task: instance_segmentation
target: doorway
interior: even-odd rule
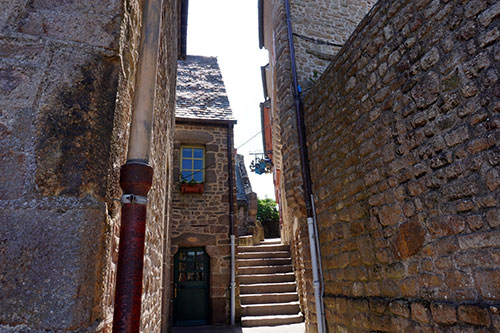
[[[209,258],[204,248],[180,248],[174,257],[174,293],[173,326],[190,326],[203,325],[208,323],[209,313]]]

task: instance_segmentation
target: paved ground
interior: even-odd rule
[[[303,322],[298,324],[292,324],[288,325],[255,327],[249,328],[250,327],[228,326],[209,326],[187,327],[175,327],[171,329],[171,333],[187,333],[191,332],[204,333],[269,333],[305,333],[305,326]]]

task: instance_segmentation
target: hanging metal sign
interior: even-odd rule
[[[272,173],[272,169],[273,165],[272,160],[267,156],[266,156],[262,153],[252,153],[257,156],[255,158],[251,163],[249,167],[251,171],[254,172],[259,175]]]

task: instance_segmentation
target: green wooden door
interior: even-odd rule
[[[208,304],[209,292],[209,258],[203,248],[180,248],[174,259],[174,326],[190,326],[207,324],[209,316],[209,308]]]

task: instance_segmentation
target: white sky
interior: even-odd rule
[[[249,170],[248,166],[253,158],[249,152],[263,152],[261,135],[257,135],[252,141],[243,144],[249,139],[261,131],[260,109],[259,103],[264,101],[260,67],[267,64],[268,60],[267,51],[259,49],[258,34],[258,0],[189,0],[187,44],[187,55],[217,56],[234,116],[238,122],[235,127],[235,146],[240,154],[244,155],[246,164],[253,190],[261,198],[269,197],[274,199],[274,193],[272,175],[257,175]]]

